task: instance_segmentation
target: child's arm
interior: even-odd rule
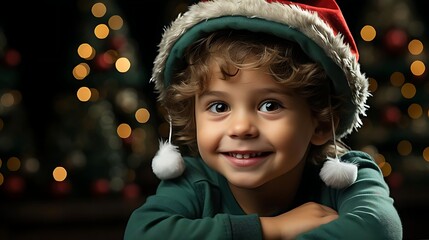
[[[257,215],[236,215],[219,213],[222,206],[220,196],[216,190],[203,181],[201,185],[196,185],[195,182],[188,182],[187,179],[182,178],[177,181],[165,181],[158,187],[157,194],[148,198],[142,206],[134,211],[130,217],[125,231],[124,240],[139,239],[190,239],[244,239],[248,240],[257,239],[262,239],[261,226]]]
[[[338,218],[337,212],[331,208],[325,206],[314,202],[309,202],[276,217],[262,217],[260,218],[263,234],[265,240],[274,239],[295,239],[298,235],[311,230]]]
[[[339,215],[338,219],[306,233],[301,235],[298,239],[346,239],[350,240],[357,239],[363,239],[367,240],[374,239],[402,239],[402,225],[398,214],[393,204],[393,200],[389,195],[389,189],[379,168],[369,155],[358,152],[352,152],[345,155],[347,161],[358,163],[358,178],[354,184],[348,188],[341,190],[336,190],[327,188],[323,195],[322,204],[328,205],[337,210]]]
[[[324,191],[321,203],[326,205],[314,203],[307,203],[288,212],[273,218],[261,218],[261,223],[263,230],[264,238],[269,239],[346,239],[350,240],[357,239],[363,239],[368,240],[375,239],[402,239],[402,227],[400,219],[396,210],[393,204],[393,199],[389,197],[389,190],[378,167],[369,155],[356,152],[352,152],[347,155],[348,161],[354,162],[359,165],[358,179],[353,185],[348,188],[341,190],[336,190],[328,188]],[[338,214],[332,209],[326,206],[331,206],[338,210]]]
[[[255,239],[264,239],[293,239],[298,235],[338,218],[337,212],[328,207],[313,202],[305,204],[279,216],[273,217],[265,217],[258,218],[256,214],[248,215],[216,214],[216,203],[220,200],[215,196],[206,195],[210,191],[201,191],[206,193],[204,197],[205,204],[200,204],[198,200],[201,197],[194,193],[191,188],[184,187],[182,180],[181,188],[170,182],[162,184],[158,190],[157,195],[149,197],[144,205],[135,211],[133,213],[129,220],[125,234],[125,240],[132,239],[242,239],[250,240]],[[206,206],[201,209],[201,205]]]

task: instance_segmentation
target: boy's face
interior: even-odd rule
[[[200,95],[196,96],[195,109],[198,148],[203,159],[209,166],[227,178],[231,185],[246,188],[253,188],[261,186],[281,176],[285,176],[299,163],[303,160],[310,142],[318,144],[316,129],[318,123],[312,118],[309,107],[304,99],[289,92],[263,70],[240,70],[237,75],[227,80],[223,80],[220,70],[213,71],[209,81],[207,91]],[[219,69],[214,63],[211,69]]]

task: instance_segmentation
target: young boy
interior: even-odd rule
[[[328,0],[302,2],[254,0],[214,0],[196,3],[184,14],[178,17],[165,31],[154,67],[153,76],[161,103],[166,108],[171,125],[169,142],[161,142],[160,149],[152,164],[154,173],[162,180],[155,195],[148,197],[145,203],[131,214],[125,233],[124,239],[373,239],[402,239],[401,221],[389,195],[389,190],[377,165],[368,154],[351,150],[340,140],[361,125],[360,115],[365,115],[368,94],[367,78],[359,71],[358,51],[344,19],[336,3]],[[174,129],[175,142],[190,156],[182,158],[170,137]]]

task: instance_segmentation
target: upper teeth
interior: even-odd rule
[[[253,153],[247,154],[233,153],[229,153],[230,156],[241,159],[247,159],[251,157],[254,157],[259,156],[263,153]]]

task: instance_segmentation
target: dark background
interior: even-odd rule
[[[50,150],[44,140],[50,123],[49,119],[56,119],[52,103],[58,95],[70,93],[70,85],[62,83],[60,79],[69,72],[65,68],[70,50],[74,48],[78,42],[77,37],[80,33],[79,21],[81,17],[77,5],[77,1],[1,1],[0,6],[0,25],[8,39],[8,45],[21,51],[22,61],[19,70],[22,76],[16,86],[22,93],[23,98],[22,102],[27,113],[36,141],[37,154],[42,160]],[[0,204],[0,239],[3,235],[7,240],[38,239],[121,239],[126,222],[131,211],[142,203],[147,195],[153,193],[156,185],[156,179],[150,179],[140,197],[132,200],[125,200],[116,196],[100,198],[95,197],[55,198],[37,196],[17,199],[1,199]],[[173,7],[178,5],[180,1],[140,0],[121,0],[116,3],[121,10],[130,30],[129,35],[139,44],[138,53],[142,60],[142,66],[149,73],[156,54],[156,46],[160,40],[163,28],[177,13],[177,9]],[[404,239],[422,239],[429,238],[429,233],[426,229],[428,225],[429,199],[426,187],[417,187],[410,184],[397,188],[392,186],[392,194],[404,225]],[[365,13],[371,1],[344,0],[339,2],[353,34],[357,37],[365,19]],[[424,1],[412,1],[414,14],[424,18],[426,10]],[[155,96],[151,88],[144,85],[138,90],[146,96],[149,104],[155,105]],[[44,46],[48,43],[54,47],[54,51],[46,55]],[[45,69],[47,65],[54,66],[55,71],[46,74]],[[384,146],[387,152],[395,152],[395,147]],[[55,95],[51,94],[52,87],[56,90]],[[427,29],[428,20],[423,21]],[[392,185],[392,179],[386,179]]]

